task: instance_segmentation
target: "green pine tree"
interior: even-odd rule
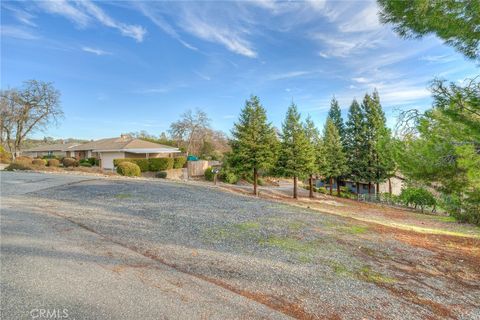
[[[359,192],[359,183],[365,180],[367,168],[366,161],[366,143],[367,135],[366,137],[367,128],[364,115],[357,101],[354,99],[349,109],[347,122],[346,123],[346,127],[345,150],[347,155],[348,173],[351,180],[356,183],[357,195]]]
[[[293,102],[287,111],[286,117],[282,125],[282,131],[281,136],[282,140],[278,164],[285,176],[289,177],[293,177],[294,181],[293,192],[293,197],[298,199],[297,186],[297,181],[299,177],[304,177],[313,172],[315,163],[315,150],[308,137],[307,136],[304,126],[301,121],[296,105]]]
[[[369,139],[370,155],[368,159],[372,161],[372,165],[370,168],[370,173],[371,181],[375,182],[377,194],[379,189],[379,183],[383,182],[388,178],[393,175],[394,167],[391,140],[391,131],[386,125],[386,118],[381,105],[378,91],[375,89],[369,101],[370,106],[365,113]]]
[[[330,118],[338,129],[342,142],[343,144],[345,137],[345,128],[343,120],[341,113],[341,110],[338,102],[334,96],[331,101],[330,109],[328,114],[328,118]]]
[[[313,188],[313,175],[319,172],[319,162],[322,160],[318,158],[321,156],[321,152],[319,152],[321,148],[321,140],[319,132],[310,116],[308,116],[305,121],[304,128],[306,136],[313,148],[315,160],[309,173],[309,197],[314,199]]]
[[[275,162],[278,141],[273,126],[267,122],[266,111],[261,104],[258,97],[252,96],[246,101],[245,106],[242,110],[238,122],[234,126],[230,143],[232,150],[229,158],[231,162],[231,166],[238,172],[244,173],[253,172],[254,194],[257,195],[257,186],[259,170],[266,170],[272,167]]]
[[[338,130],[333,122],[330,118],[327,118],[327,121],[325,125],[323,139],[324,162],[323,169],[323,173],[330,181],[330,194],[332,194],[333,177],[337,182],[337,194],[340,195],[340,190],[338,180],[338,178],[344,175],[348,172],[347,161],[343,148]]]

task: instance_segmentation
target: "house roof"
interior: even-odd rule
[[[64,151],[69,151],[74,149],[72,148],[80,144],[78,143],[61,143],[59,144],[54,144],[44,145],[24,150],[21,151],[24,152],[35,152]]]
[[[120,136],[122,137],[104,139],[93,141],[73,147],[71,150],[78,151],[124,151],[138,153],[172,152],[177,152],[181,151],[177,148],[169,146],[151,142],[140,139],[133,138],[126,136]]]

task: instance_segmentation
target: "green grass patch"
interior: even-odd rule
[[[312,241],[307,242],[303,242],[297,239],[289,237],[270,236],[266,239],[259,240],[262,245],[264,245],[278,248],[282,250],[287,251],[299,253],[308,253],[313,252],[316,246],[316,243]]]
[[[119,193],[114,196],[117,199],[125,199],[132,198],[133,196],[132,194],[126,193]]]
[[[341,230],[351,234],[365,234],[368,228],[363,226],[351,225],[353,226],[344,226],[340,228]]]
[[[352,271],[351,273],[346,266],[336,261],[333,261],[329,262],[330,267],[331,267],[336,275],[343,276],[348,276],[352,275]]]
[[[260,229],[261,226],[259,222],[255,222],[251,221],[249,222],[245,222],[233,225],[235,226],[233,227],[237,229],[240,231],[249,231],[256,230]]]
[[[370,266],[365,266],[358,270],[357,269],[356,275],[358,279],[368,282],[378,284],[389,284],[397,282],[396,279],[386,276],[380,273],[373,270],[372,270]]]

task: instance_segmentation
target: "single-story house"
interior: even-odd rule
[[[181,152],[178,148],[155,143],[139,139],[126,135],[121,135],[120,137],[114,138],[103,139],[89,142],[76,146],[71,149],[74,153],[74,157],[77,159],[81,159],[94,157],[100,160],[100,166],[105,169],[114,169],[113,159],[130,158],[157,158],[172,157]]]
[[[33,157],[53,156],[64,157],[72,157],[73,153],[72,148],[80,144],[78,143],[62,143],[58,144],[45,145],[25,150],[22,151],[22,155]]]
[[[402,189],[405,185],[405,180],[400,174],[396,174],[385,182],[379,184],[379,193],[389,193],[391,189],[392,195],[399,195]],[[347,187],[349,191],[353,193],[357,193],[356,184],[355,182],[348,180],[340,180],[338,184],[342,187]],[[368,194],[368,183],[360,182],[359,185],[359,194]],[[318,179],[315,184],[318,187],[326,187],[328,190],[330,187],[329,181],[325,181]],[[375,195],[376,191],[376,184],[371,182],[370,189],[370,193]],[[334,178],[333,183],[333,189],[335,193],[337,187],[337,183]]]

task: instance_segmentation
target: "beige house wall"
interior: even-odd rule
[[[405,184],[404,180],[394,177],[390,178],[390,179],[392,190],[392,194],[396,195],[400,195],[401,191]],[[387,180],[386,182],[379,184],[379,192],[382,193],[388,193],[389,191],[389,181]]]
[[[169,158],[174,157],[174,153],[149,153],[148,156],[148,158]],[[133,153],[125,152],[125,158],[147,158],[147,155],[144,153]]]

